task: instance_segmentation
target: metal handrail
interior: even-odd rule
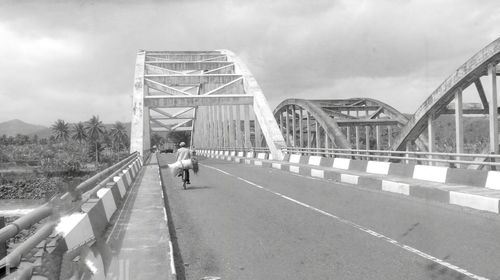
[[[430,163],[432,162],[437,163],[489,166],[500,166],[500,162],[495,162],[500,158],[500,154],[477,154],[455,153],[432,152],[412,151],[400,151],[378,150],[354,149],[328,148],[314,148],[292,147],[281,148],[283,153],[303,153],[319,155],[325,155],[349,157],[361,157],[377,159],[395,160],[420,161]],[[244,151],[265,152],[269,152],[269,149],[265,148],[223,147],[218,147],[214,148],[201,148],[199,149],[230,151]],[[481,161],[467,160],[463,158],[481,158]],[[450,157],[453,159],[445,159],[441,157]]]
[[[441,156],[445,156],[468,157],[483,157],[496,158],[500,158],[500,154],[478,154],[456,153],[430,152],[414,151],[403,151],[381,150],[377,150],[355,149],[351,149],[329,148],[314,148],[292,147],[286,147],[281,150],[294,150],[309,151],[313,150],[322,151],[322,153],[333,151],[332,152],[338,151],[345,152],[368,153],[374,153],[397,154],[410,154],[419,155],[434,156],[432,155]]]
[[[216,150],[229,151],[233,151],[256,152],[269,152],[269,148],[261,147],[252,148],[244,147],[219,147],[215,148],[197,148],[197,150],[203,149],[210,150]]]
[[[82,201],[88,200],[93,195],[108,182],[114,176],[121,171],[122,167],[127,165],[134,161],[137,157],[139,153],[135,152],[126,158],[86,180],[76,187],[75,194],[67,192],[60,196],[60,200],[67,201],[75,195],[78,197],[82,192],[87,191],[83,197]],[[49,202],[22,216],[0,230],[0,242],[5,242],[6,240],[15,236],[22,230],[27,228],[54,214],[54,206]],[[22,255],[31,250],[39,243],[50,235],[56,224],[55,220],[45,224],[34,233],[33,235],[18,246],[8,255],[0,261],[0,268],[5,267],[7,260],[15,260],[8,265],[17,266]],[[86,190],[97,182],[101,182],[90,190]],[[106,176],[104,180],[101,179]]]
[[[2,259],[0,261],[0,268],[3,268],[7,266],[12,267],[17,267],[19,264],[23,255],[30,251],[34,248],[41,242],[51,235],[53,231],[57,224],[57,221],[52,221],[45,224],[31,236],[26,240],[18,246],[10,253]]]
[[[293,152],[314,154],[321,155],[341,156],[348,157],[360,157],[380,159],[417,161],[428,162],[432,162],[452,164],[477,165],[494,166],[500,166],[500,163],[495,162],[495,159],[499,159],[500,155],[494,154],[474,154],[452,153],[425,152],[405,151],[394,151],[372,150],[342,149],[328,148],[311,148],[291,147],[287,147],[282,149],[283,152],[288,153]],[[484,159],[484,161],[460,160],[464,157],[475,158],[479,157]],[[435,158],[440,156],[443,157],[454,157],[460,159],[451,159]],[[411,157],[410,155],[416,156],[421,155],[427,157]],[[397,154],[402,156],[396,156],[392,154]],[[390,154],[388,155],[382,155],[384,154]]]

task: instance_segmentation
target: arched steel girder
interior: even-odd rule
[[[436,118],[446,110],[446,106],[453,100],[457,91],[462,90],[466,88],[473,83],[482,88],[479,78],[487,74],[488,67],[497,65],[500,61],[500,38],[498,38],[477,53],[463,64],[442,83],[424,102],[417,110],[413,116],[401,130],[400,133],[391,146],[391,150],[404,150],[407,142],[416,139],[424,131],[428,123],[429,118]],[[481,98],[484,103],[483,95]],[[486,107],[484,111],[488,111]]]
[[[336,143],[343,148],[346,147],[351,147],[346,137],[343,133],[337,121],[347,121],[352,120],[355,126],[356,121],[360,122],[359,126],[364,126],[363,120],[370,119],[374,119],[378,118],[380,114],[383,114],[391,120],[393,124],[399,127],[405,126],[409,118],[391,106],[381,101],[369,98],[350,98],[348,99],[315,100],[293,99],[288,99],[279,104],[274,111],[275,118],[278,118],[279,114],[288,106],[293,105],[301,107],[305,110],[310,112],[326,131],[331,131],[328,134],[331,139],[335,139]],[[339,112],[349,110],[354,110],[361,111],[366,110],[375,111],[369,117],[365,116],[360,118]],[[427,150],[425,139],[427,135],[420,135],[415,142],[422,152]],[[348,145],[344,146],[338,144],[338,143],[344,143]],[[325,124],[330,125],[325,129]]]
[[[282,111],[288,106],[293,105],[300,107],[308,112],[316,119],[318,123],[326,132],[330,139],[333,139],[338,147],[347,149],[350,148],[350,144],[347,141],[339,126],[330,118],[328,114],[312,101],[301,99],[287,99],[282,102],[275,108],[274,113],[276,119]]]

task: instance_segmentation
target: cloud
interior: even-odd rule
[[[0,38],[8,44],[0,45],[0,52],[9,54],[0,64],[0,121],[17,117],[30,122],[48,124],[59,118],[75,121],[88,119],[92,114],[99,114],[104,121],[129,120],[135,55],[138,49],[155,50],[197,50],[230,49],[242,58],[256,77],[273,107],[288,97],[323,98],[370,96],[380,98],[406,112],[413,112],[441,81],[472,55],[499,35],[495,28],[500,22],[500,11],[495,1],[483,1],[481,5],[468,1],[360,1],[287,1],[283,0],[271,1],[144,1],[140,3],[132,1],[55,1],[35,1],[5,1],[0,4]]]

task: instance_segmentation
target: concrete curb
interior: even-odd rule
[[[169,218],[170,216],[170,211],[168,201],[168,197],[165,184],[161,175],[161,169],[159,160],[157,160],[158,164],[158,174],[160,182],[161,194],[163,199],[164,207],[164,219],[166,223],[167,227],[167,234],[169,246],[169,259],[168,261],[170,268],[171,275],[170,273],[169,279],[177,279],[177,272],[175,266],[176,261],[175,256],[174,247],[172,241],[172,233],[175,229],[173,228]]]
[[[490,171],[459,169],[445,167],[371,161],[357,160],[345,158],[328,158],[317,156],[305,156],[297,154],[286,155],[283,161],[268,160],[269,155],[260,153],[255,158],[253,153],[238,152],[237,156],[225,155],[223,159],[236,162],[277,169],[312,177],[326,179],[406,196],[411,196],[423,199],[461,206],[494,213],[500,213],[500,171]],[[209,150],[200,150],[198,154],[210,158],[220,158],[216,156],[217,151]]]

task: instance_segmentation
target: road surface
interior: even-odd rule
[[[500,279],[500,220],[497,215],[385,193],[319,179],[314,179],[292,174],[284,171],[210,159],[202,159],[199,176],[192,176],[190,188],[183,191],[179,178],[172,178],[165,164],[173,161],[172,157],[161,153],[160,158],[162,176],[166,185],[172,223],[175,228],[175,240],[181,259],[177,266],[180,279],[200,279],[210,276],[228,279],[452,279]]]

